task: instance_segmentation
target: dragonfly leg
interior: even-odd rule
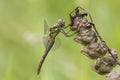
[[[70,32],[69,30],[67,34],[63,29],[61,32],[63,33],[65,37],[70,37],[76,34],[78,32],[75,32],[69,35],[68,34]]]

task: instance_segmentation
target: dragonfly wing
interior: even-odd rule
[[[45,47],[46,48],[47,48],[47,44],[49,39],[48,40],[48,36],[44,36],[43,39],[43,43]]]
[[[47,35],[49,32],[49,27],[45,19],[44,22],[44,35]]]
[[[53,45],[53,50],[55,50],[59,49],[60,45],[61,47],[61,42],[60,38],[56,37],[54,47]]]
[[[44,22],[44,30],[43,43],[46,49],[49,38],[49,28],[50,28],[47,23],[45,19]],[[60,38],[57,38],[56,36],[55,44],[53,48],[53,50],[55,50],[60,47],[61,43]]]
[[[47,23],[45,19],[44,22],[44,34],[43,39],[43,43],[46,49],[47,45],[49,38],[49,28],[50,28]]]
[[[61,45],[61,43],[60,38],[56,37],[54,47],[53,45],[53,50],[57,50]],[[49,38],[48,36],[44,36],[43,39],[43,43],[45,47],[46,49],[48,45],[47,45]]]

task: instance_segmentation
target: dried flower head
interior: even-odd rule
[[[108,78],[105,80],[120,80],[120,71],[116,71],[118,72],[112,72],[105,76]]]
[[[99,42],[101,43],[94,42],[96,43],[91,43],[90,45],[83,47],[85,48],[81,50],[81,53],[92,59],[95,59],[105,56],[106,52],[107,52],[107,48],[105,44],[103,43],[105,42]]]
[[[96,73],[97,72],[99,74],[103,75],[109,73],[110,73],[114,66],[115,67],[117,65],[116,61],[113,59],[114,58],[109,55],[110,56],[106,57],[98,58],[95,62],[94,66],[93,67]],[[118,55],[114,54],[112,55],[116,56]],[[110,50],[113,51],[113,49]]]

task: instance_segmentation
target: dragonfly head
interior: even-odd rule
[[[64,27],[65,25],[65,21],[62,19],[58,19],[58,25],[59,23],[60,27]]]

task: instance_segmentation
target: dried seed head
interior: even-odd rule
[[[110,49],[110,51],[113,55],[115,59],[116,58],[118,61],[118,55],[116,49]],[[111,57],[112,57],[110,54],[108,55]]]
[[[80,32],[74,39],[75,41],[83,45],[86,45],[84,46],[91,44],[89,43],[97,42],[97,38],[95,32],[92,30],[86,30],[88,29],[85,30]]]
[[[83,27],[85,28],[88,27],[86,28],[90,27],[91,29],[91,24],[89,24],[88,19],[84,17],[75,17],[73,20],[73,25],[69,28],[73,31],[79,31],[79,28]]]
[[[109,73],[106,77],[108,78],[105,80],[120,80],[120,71],[116,72],[113,72]]]
[[[73,22],[75,23],[72,25],[77,26],[82,26],[86,24],[87,22],[88,24],[88,20],[84,17],[76,17]],[[79,24],[78,25],[78,23],[79,23]]]
[[[95,32],[91,30],[92,31],[82,31],[84,32],[80,34],[81,37],[83,41],[89,42],[90,43],[94,41],[92,40],[95,40],[97,38]]]
[[[104,46],[100,46],[102,45],[101,41],[100,43],[95,42],[93,43],[89,44],[91,45],[85,46],[83,50],[81,50],[81,53],[85,55],[91,59],[96,59],[102,57],[106,54],[107,50],[107,49],[104,44]]]
[[[110,73],[114,66],[115,68],[116,64],[116,63],[113,58],[109,57],[101,57],[103,58],[98,58],[95,62],[94,66],[93,67],[94,71],[98,73],[99,74],[104,75]]]
[[[105,42],[100,42],[99,44],[99,48],[98,48],[97,52],[102,53],[106,53],[108,49],[106,46]]]
[[[82,18],[77,17],[74,19],[74,23],[73,26],[78,26],[81,22]]]
[[[76,36],[74,39],[74,41],[81,44],[85,46],[89,44],[89,42],[82,40],[83,39],[79,36]]]
[[[70,27],[71,30],[73,31],[77,31],[78,29],[78,27],[81,21],[81,18],[77,17],[73,20],[73,23]]]

